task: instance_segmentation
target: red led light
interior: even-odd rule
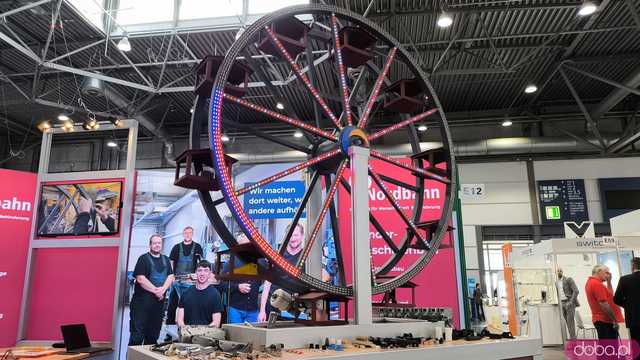
[[[369,136],[370,141],[378,138],[403,127],[421,120],[434,113],[438,111],[436,108],[430,110],[417,115],[394,125],[381,130]]]
[[[341,87],[342,92],[343,108],[348,125],[351,126],[352,124],[352,118],[351,111],[349,103],[349,90],[347,85],[346,78],[345,69],[342,57],[341,49],[341,45],[338,32],[337,25],[337,19],[335,15],[332,15],[331,18],[332,29],[334,34],[334,44],[336,59],[337,60]]]
[[[389,70],[398,48],[394,47],[390,51],[386,62],[382,72],[379,75],[375,83],[374,88],[369,99],[368,99],[365,110],[358,124],[358,127],[364,129],[368,120],[369,116],[378,96],[380,90],[386,76]]]
[[[340,165],[336,173],[335,181],[331,186],[330,190],[323,204],[323,206],[314,226],[312,233],[310,235],[308,242],[305,246],[303,253],[298,262],[298,269],[301,269],[309,254],[312,246],[320,230],[322,223],[327,212],[330,206],[337,189],[339,183],[346,168],[347,161],[343,161]]]
[[[338,154],[341,150],[336,149],[306,161],[288,169],[273,175],[257,182],[247,187],[234,191],[237,196],[244,194],[281,178],[289,175],[325,160]]]
[[[332,141],[337,141],[337,138],[332,134],[328,132],[313,126],[301,121],[284,115],[271,110],[265,108],[261,106],[236,97],[228,94],[224,94],[224,98],[239,104],[243,106],[262,113],[267,115],[273,118],[287,123],[299,128],[303,129]]]
[[[290,65],[293,71],[304,84],[311,93],[326,114],[339,129],[343,129],[336,117],[322,98],[319,93],[311,83],[306,75],[301,70],[292,57],[271,29],[267,26],[265,26],[265,30],[271,41],[287,61]]]

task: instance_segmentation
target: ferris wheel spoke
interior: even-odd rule
[[[239,196],[279,179],[297,172],[334,156],[340,153],[341,150],[335,149],[306,161],[290,168],[275,174],[271,176],[261,180],[249,186],[235,191],[235,195]]]
[[[336,207],[334,201],[332,201],[329,210],[329,215],[331,223],[331,228],[333,236],[336,259],[338,271],[338,278],[341,286],[346,286],[346,280],[344,270],[344,262],[343,258],[342,245],[340,240],[340,236],[337,213]],[[327,195],[331,192],[331,177],[328,173],[325,177],[325,186]]]
[[[427,243],[420,234],[418,229],[414,223],[406,216],[393,196],[382,181],[377,173],[372,170],[371,166],[369,166],[369,174],[388,200],[399,215],[403,221],[409,228],[418,241],[424,244],[428,247]]]
[[[275,119],[289,124],[300,129],[301,129],[320,136],[332,141],[337,141],[336,136],[328,132],[299,120],[284,115],[261,106],[236,97],[232,95],[225,93],[224,98],[250,109],[264,114]]]
[[[380,234],[392,250],[396,255],[400,250],[395,244],[372,213],[369,210],[369,219],[371,223],[376,229]],[[348,194],[351,194],[351,188],[349,183],[345,179],[341,179],[341,183],[343,187],[344,187]]]
[[[371,157],[379,159],[388,163],[392,164],[410,171],[423,178],[426,178],[441,182],[449,185],[450,181],[446,176],[441,176],[430,171],[407,164],[401,162],[390,157],[384,155],[379,152],[374,150],[370,150]]]
[[[373,89],[368,100],[364,111],[357,126],[360,128],[364,129],[368,120],[381,88],[385,78],[389,70],[395,56],[397,50],[396,46],[390,50],[390,51],[387,57],[387,60],[382,71],[379,75],[376,81]]]
[[[290,65],[293,71],[296,75],[303,83],[307,88],[328,117],[329,117],[338,129],[343,129],[337,118],[320,95],[318,91],[311,83],[309,79],[301,70],[299,66],[280,41],[275,35],[273,31],[267,26],[265,26],[265,30],[270,40]],[[312,62],[309,66],[313,66]]]
[[[345,67],[343,62],[340,39],[339,36],[337,20],[336,16],[332,13],[331,20],[331,24],[334,40],[334,48],[335,54],[339,75],[340,85],[342,97],[343,107],[343,111],[345,115],[348,127],[352,125],[352,118],[349,100],[349,91],[346,78],[346,74]]]
[[[421,191],[414,185],[412,185],[404,182],[385,175],[383,174],[379,174],[380,177],[383,181],[405,188],[414,192],[416,192]]]
[[[434,108],[405,120],[393,125],[378,131],[369,136],[370,141],[374,140],[391,132],[397,130],[406,126],[422,120],[427,117],[437,112],[439,109]]]
[[[315,188],[316,184],[320,177],[320,173],[316,171],[313,176],[309,185],[306,190],[295,214],[288,229],[284,239],[278,250],[279,255],[283,255],[289,243],[295,229],[306,207],[308,201]]]
[[[347,162],[345,158],[341,163],[337,169],[335,179],[331,186],[327,195],[324,202],[319,215],[316,221],[313,229],[305,246],[301,256],[298,261],[297,268],[300,269],[303,267],[306,260],[311,250],[313,244],[317,236],[320,231],[324,218],[332,202],[334,197],[340,180],[346,168]]]

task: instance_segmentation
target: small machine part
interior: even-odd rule
[[[212,327],[206,326],[192,326],[188,325],[178,329],[178,335],[180,342],[187,343],[191,343],[194,336],[199,336],[214,339],[224,340],[226,338],[226,334],[224,330],[219,328]]]

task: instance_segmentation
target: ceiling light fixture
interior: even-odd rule
[[[46,132],[51,129],[51,124],[48,120],[44,120],[37,125],[37,127],[42,133]]]
[[[300,130],[296,130],[293,134],[294,137],[296,138],[300,138],[304,136],[303,134]]]
[[[230,139],[226,134],[222,134],[221,136],[221,140],[222,142],[226,142],[230,141]]]
[[[580,7],[578,11],[578,15],[581,16],[587,16],[592,14],[596,11],[598,7],[594,2],[586,0],[583,3]]]
[[[276,107],[277,109],[282,110],[284,109],[284,105],[280,102],[277,102]]]
[[[83,129],[87,130],[88,131],[96,130],[99,128],[99,124],[97,120],[94,118],[89,118],[85,120],[83,124]]]
[[[439,16],[437,20],[437,25],[442,28],[445,28],[451,26],[453,22],[453,18],[447,13],[443,11]]]
[[[538,89],[536,85],[534,84],[530,84],[528,85],[527,85],[524,91],[524,92],[528,94],[535,93]]]
[[[106,145],[109,147],[114,148],[118,147],[118,143],[114,140],[109,140]]]
[[[502,124],[503,127],[508,127],[513,125],[513,122],[510,120],[507,119],[503,121]]]
[[[423,132],[427,130],[429,128],[426,125],[422,124],[418,126],[417,130],[421,132]]]
[[[117,44],[117,48],[122,51],[124,52],[128,52],[131,51],[132,48],[129,40],[127,35],[126,35],[122,38],[121,38]]]
[[[110,122],[116,127],[121,127],[123,124],[122,120],[117,118],[113,118],[115,119],[110,119]]]
[[[62,127],[63,131],[68,132],[72,132],[76,129],[74,129],[74,124],[71,120],[67,120],[63,122]]]
[[[63,113],[59,114],[57,118],[59,119],[57,120],[64,121],[68,121],[70,119],[69,116]]]

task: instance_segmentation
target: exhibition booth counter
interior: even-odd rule
[[[589,329],[593,327],[587,299],[584,290],[586,282],[591,275],[593,267],[598,264],[603,264],[609,267],[612,274],[612,286],[615,290],[620,276],[630,273],[630,261],[635,250],[636,254],[640,249],[640,236],[613,237],[549,239],[525,248],[518,249],[511,254],[510,263],[513,273],[513,298],[508,299],[518,315],[519,333],[532,333],[530,326],[539,320],[543,346],[563,344],[568,335],[561,310],[560,312],[557,269],[563,269],[564,277],[573,279],[579,291],[578,299],[579,305],[576,309],[575,321],[579,337],[590,337]]]
[[[513,339],[494,340],[484,339],[475,341],[457,340],[436,345],[422,345],[417,348],[383,349],[367,348],[346,348],[342,351],[330,350],[319,350],[304,348],[288,349],[281,352],[280,357],[274,356],[268,358],[293,359],[332,359],[349,360],[353,359],[382,360],[400,359],[407,360],[432,360],[447,358],[473,358],[477,360],[512,359],[542,359],[542,349],[540,343],[540,338],[526,337],[517,337]],[[128,360],[147,360],[156,359],[160,360],[171,359],[180,359],[176,356],[167,356],[150,350],[148,346],[129,347]],[[210,358],[214,360],[215,356]]]

